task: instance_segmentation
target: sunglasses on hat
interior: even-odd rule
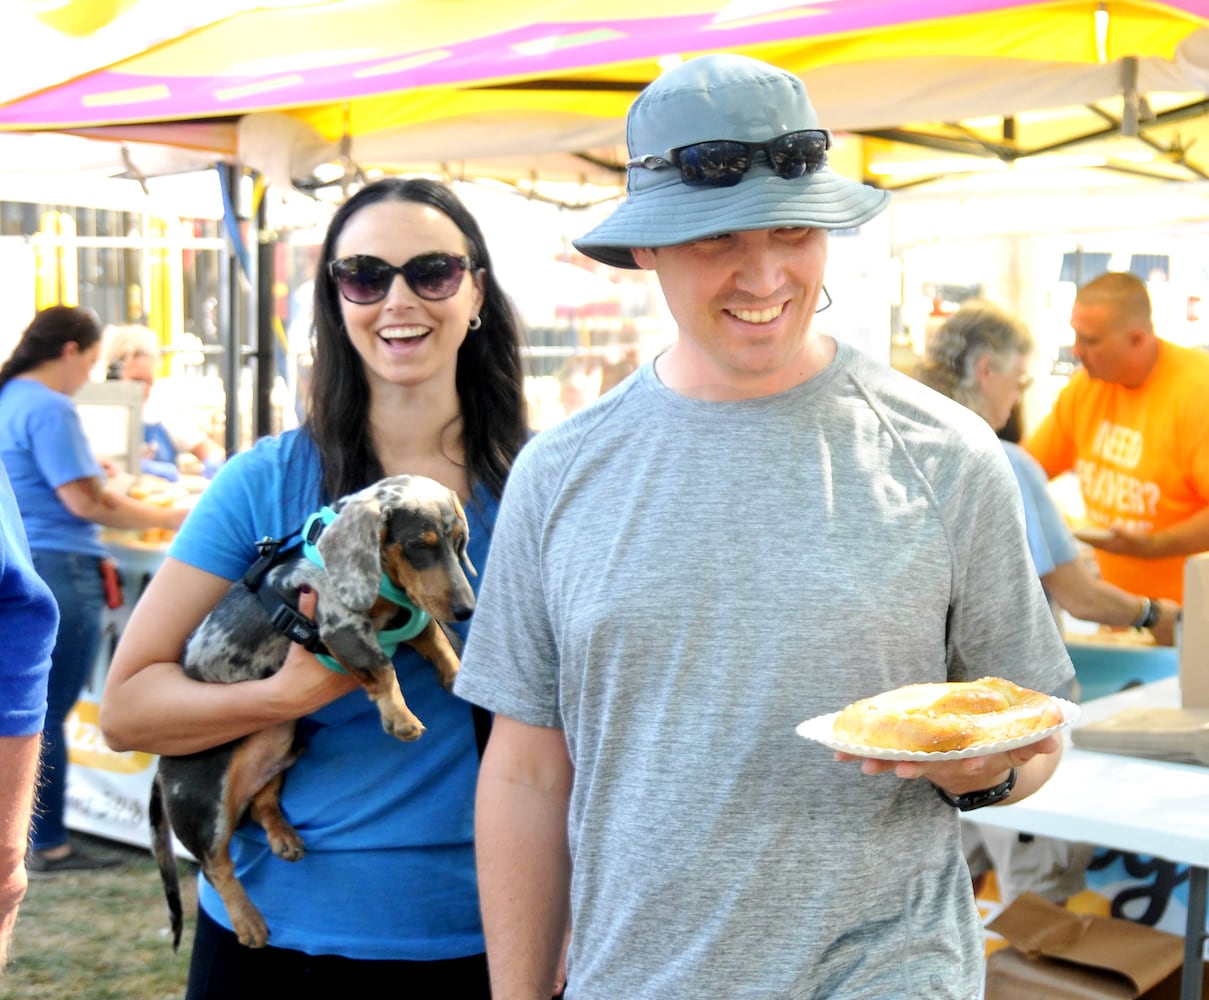
[[[401,275],[409,288],[420,298],[430,301],[438,301],[452,297],[460,288],[463,277],[472,267],[470,257],[448,253],[433,252],[415,256],[397,267],[375,256],[365,255],[354,255],[329,262],[328,269],[342,297],[353,304],[372,304],[385,299],[396,274]]]
[[[660,154],[649,154],[630,159],[625,166],[658,170],[678,166],[682,183],[695,186],[726,187],[737,185],[749,169],[757,151],[763,151],[779,177],[789,180],[815,173],[826,164],[827,152],[831,145],[831,133],[823,129],[811,129],[786,133],[766,142],[757,143],[732,140],[710,140],[679,147]]]

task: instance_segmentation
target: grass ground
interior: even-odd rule
[[[0,979],[0,996],[8,1000],[181,1000],[184,994],[196,906],[196,867],[180,862],[185,924],[179,953],[173,953],[167,912],[158,870],[149,851],[74,834],[104,850],[123,855],[122,866],[95,872],[73,873],[32,881],[19,913],[9,965]]]

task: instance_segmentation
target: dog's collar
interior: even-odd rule
[[[378,642],[389,659],[400,644],[414,638],[427,627],[431,619],[429,614],[416,606],[402,589],[397,587],[383,572],[379,587],[379,594],[399,607],[404,619],[397,627],[382,630],[377,633]],[[338,513],[326,505],[306,519],[302,532],[302,553],[316,565],[324,569],[324,564],[316,544],[323,530],[338,518]],[[340,672],[345,672],[329,654],[315,654],[324,665]]]

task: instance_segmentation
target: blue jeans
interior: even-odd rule
[[[38,792],[31,829],[31,845],[34,850],[46,850],[69,842],[64,820],[65,811],[68,750],[64,724],[94,666],[100,644],[105,598],[99,558],[93,555],[36,549],[32,554],[35,569],[52,590],[60,611],[60,621],[52,658],[48,690],[48,706],[43,733],[42,761]]]

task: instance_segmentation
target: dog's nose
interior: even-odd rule
[[[472,616],[474,608],[473,602],[469,604],[463,603],[459,603],[454,606],[452,610],[455,620],[460,622],[468,620]]]

